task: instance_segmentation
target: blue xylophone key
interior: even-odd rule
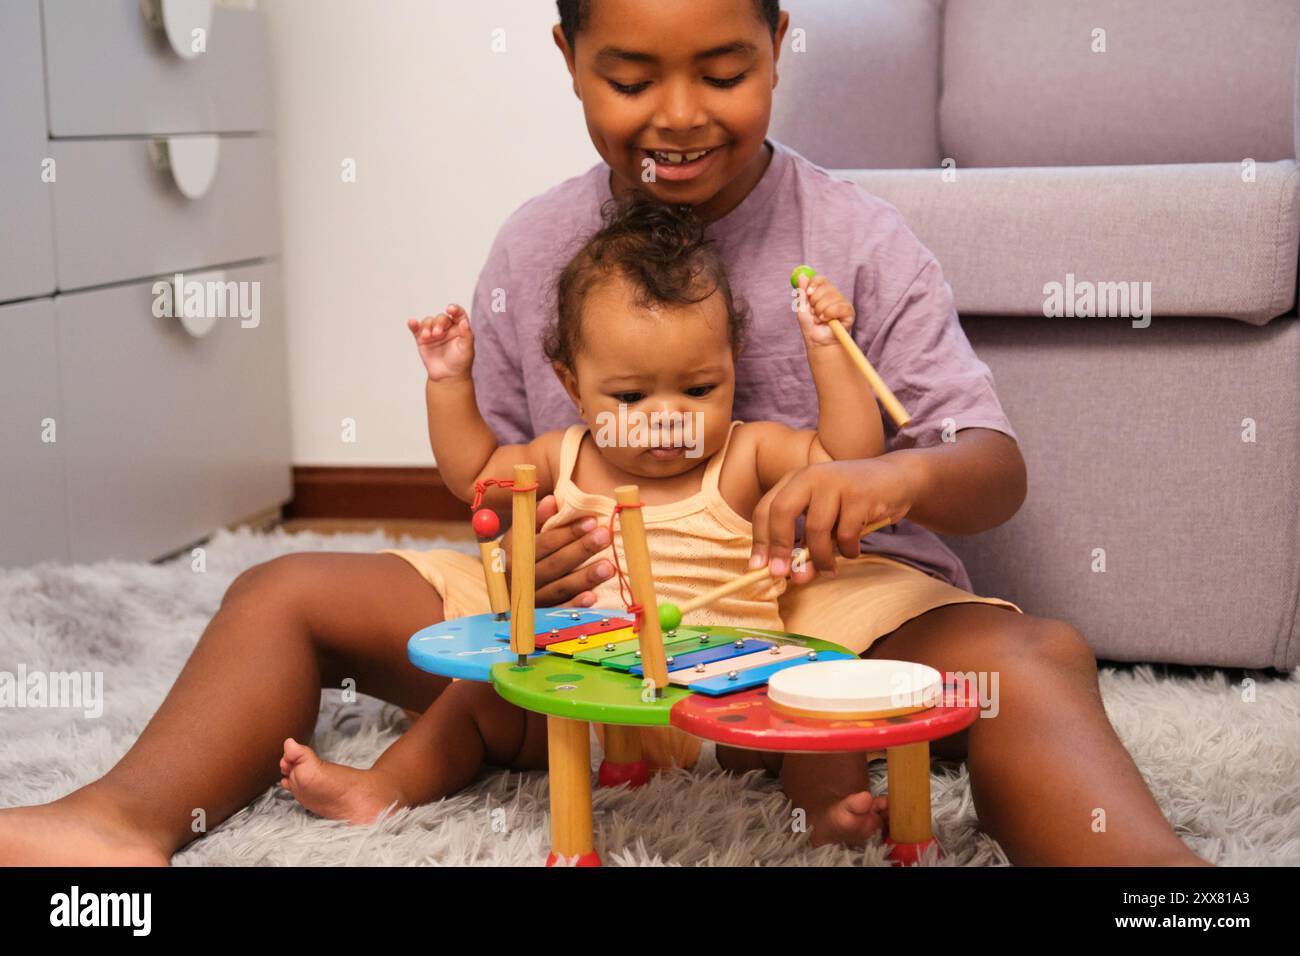
[[[688,690],[708,696],[720,696],[765,685],[772,674],[787,668],[809,663],[804,656],[738,671],[734,680],[725,675],[716,675],[687,685]],[[854,659],[853,655],[834,651],[822,650],[817,652],[817,660],[821,661]]]
[[[758,652],[772,647],[775,642],[753,639],[746,639],[739,642],[733,642],[676,656],[668,667],[670,673],[693,667],[699,664],[708,664]],[[629,672],[641,677],[643,673],[642,665],[635,665]]]

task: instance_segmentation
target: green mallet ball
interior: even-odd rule
[[[792,271],[790,279],[792,287],[797,289],[799,286],[799,276],[806,275],[810,281],[816,275],[816,271],[808,265],[799,265]]]
[[[658,611],[660,624],[662,631],[673,631],[680,625],[682,617],[681,612],[677,605],[670,603],[663,603],[658,606]]]

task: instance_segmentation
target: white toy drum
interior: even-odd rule
[[[935,669],[918,663],[892,660],[857,659],[816,662],[788,668],[774,673],[768,681],[767,696],[772,706],[788,715],[833,720],[883,718],[914,713],[933,707],[940,702],[942,694],[942,675]]]

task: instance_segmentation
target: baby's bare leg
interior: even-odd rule
[[[867,755],[860,753],[819,754],[776,754],[782,786],[793,807],[792,812],[806,825],[813,845],[836,843],[848,846],[861,846],[883,829],[887,803],[885,796],[873,797],[869,784]]]
[[[320,760],[312,749],[291,739],[285,742],[282,784],[306,807],[321,816],[360,824],[369,823],[389,809],[420,805],[453,794],[471,783],[485,765],[525,769],[543,769],[546,764],[546,720],[507,703],[487,684],[462,680],[452,685],[381,755],[369,771]]]
[[[869,784],[867,754],[853,753],[818,755],[749,750],[719,745],[715,751],[721,768],[734,773],[762,770],[781,779],[783,789],[792,804],[791,826],[798,832],[808,832],[813,845],[836,843],[860,847],[882,829],[887,811],[887,797],[872,797]]]
[[[545,716],[525,711],[504,700],[490,684],[459,680],[443,693],[415,724],[378,759],[372,769],[397,783],[408,804],[424,803],[458,791],[472,782],[484,766],[526,770],[547,768],[547,740]]]

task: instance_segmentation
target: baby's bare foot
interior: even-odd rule
[[[114,821],[111,811],[98,812],[88,801],[65,798],[54,803],[0,810],[0,866],[168,866],[170,857],[158,847],[136,834],[122,821]]]
[[[400,789],[390,779],[379,772],[359,769],[321,760],[311,748],[288,738],[284,744],[284,755],[279,765],[282,775],[281,786],[290,791],[303,806],[322,817],[362,824],[371,823],[393,804],[405,805]]]
[[[811,842],[815,846],[836,843],[851,847],[860,847],[866,844],[871,836],[882,832],[887,818],[888,801],[886,796],[874,797],[868,790],[850,794],[826,805],[817,812],[810,811],[809,816]]]

